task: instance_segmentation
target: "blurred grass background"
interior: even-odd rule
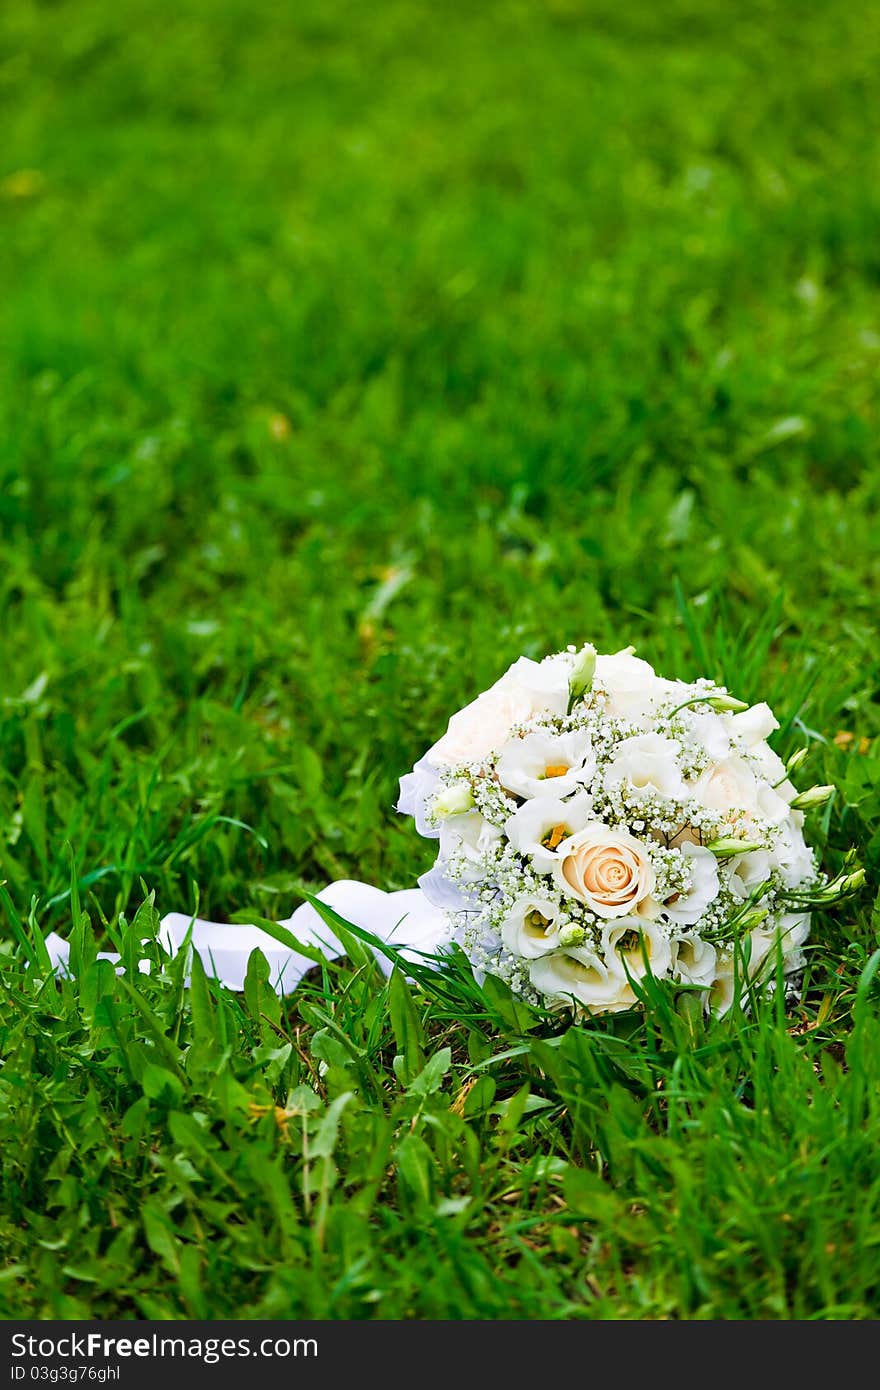
[[[258,3],[242,0],[5,0],[0,13],[0,869],[12,911],[64,930],[70,919],[70,845],[84,903],[96,919],[137,908],[147,883],[161,912],[193,906],[222,918],[249,907],[279,918],[294,908],[297,885],[353,875],[390,888],[410,885],[432,853],[392,811],[397,777],[435,739],[449,715],[521,653],[537,656],[583,639],[612,650],[631,642],[663,672],[724,677],[740,696],[773,700],[793,743],[813,741],[812,780],[838,783],[836,808],[814,830],[830,861],[853,839],[872,874],[880,857],[877,602],[880,148],[875,90],[880,29],[877,6],[692,0],[614,5],[602,0],[515,0]],[[831,955],[848,946],[859,969],[873,938],[869,904],[828,924]]]

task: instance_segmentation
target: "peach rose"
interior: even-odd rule
[[[654,883],[654,875],[646,845],[625,831],[612,829],[600,823],[592,823],[572,835],[557,847],[559,863],[554,873],[557,886],[565,893],[582,901],[597,915],[604,918],[622,917],[637,912],[650,896]]]

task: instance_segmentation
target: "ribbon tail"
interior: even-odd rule
[[[315,963],[312,957],[283,944],[257,926],[217,923],[179,913],[168,913],[160,923],[159,939],[170,955],[177,955],[189,938],[188,949],[198,952],[207,974],[234,991],[242,991],[251,953],[258,948],[269,963],[271,984],[278,994],[290,995]],[[419,888],[390,893],[351,879],[331,883],[316,896],[340,917],[401,951],[405,959],[414,960],[440,952],[452,936],[444,913],[431,905]],[[281,922],[301,946],[317,948],[328,961],[345,954],[340,940],[311,903],[304,903],[287,919]],[[69,974],[70,944],[54,932],[45,939],[55,973]],[[383,951],[374,948],[375,959],[387,977],[394,963]],[[118,963],[119,955],[103,952],[101,957]],[[139,968],[149,972],[149,962],[144,961]]]

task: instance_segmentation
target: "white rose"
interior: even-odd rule
[[[668,694],[674,683],[658,677],[649,663],[632,655],[628,650],[610,655],[597,656],[594,678],[594,688],[598,686],[606,692],[605,707],[609,715],[619,718],[637,720],[643,718]]]
[[[496,774],[502,787],[515,795],[526,798],[552,797],[556,800],[566,796],[591,779],[595,771],[596,761],[589,732],[579,730],[559,735],[550,731],[538,730],[519,738],[513,738],[503,746],[497,761]]]
[[[555,657],[539,664],[521,657],[492,687],[450,718],[446,734],[431,747],[425,757],[432,766],[439,767],[482,761],[505,741],[513,727],[540,714],[562,715],[566,713],[568,702],[568,663]]]
[[[559,948],[559,930],[556,924],[559,910],[558,905],[550,899],[532,895],[523,895],[515,901],[500,927],[503,944],[515,955],[529,959],[534,959]]]
[[[731,812],[743,813],[747,818],[758,811],[758,784],[754,773],[742,757],[734,756],[706,769],[693,787],[692,794],[701,805],[720,813],[729,820]]]
[[[639,911],[650,899],[655,877],[646,845],[624,830],[614,830],[598,821],[587,825],[559,845],[557,852],[559,863],[554,870],[554,880],[562,892],[583,902],[600,917],[611,918],[626,916]]]
[[[743,748],[750,750],[756,745],[768,738],[772,732],[779,728],[779,723],[766,703],[760,702],[741,712],[725,716],[725,721],[730,731]]]
[[[555,952],[532,961],[529,970],[530,982],[546,999],[551,1008],[570,1007],[573,1001],[579,1004],[589,1013],[617,1012],[631,1007],[636,1002],[634,993],[626,980],[608,970],[602,961],[592,950],[581,948],[575,950]]]
[[[671,950],[668,938],[656,923],[637,917],[627,917],[607,924],[602,931],[602,955],[609,972],[625,979],[630,978],[640,981],[650,971],[658,980],[667,977],[671,964]]]
[[[605,780],[608,787],[625,783],[634,791],[648,793],[655,792],[666,798],[683,799],[688,792],[677,761],[681,746],[674,740],[655,733],[647,733],[624,739],[616,745],[614,755],[606,769]]]
[[[513,847],[531,859],[534,868],[540,872],[551,872],[558,863],[557,846],[587,824],[593,814],[592,800],[587,793],[581,793],[565,801],[548,797],[540,797],[524,802],[505,824],[505,832]]]
[[[662,910],[667,919],[681,925],[693,925],[717,896],[720,888],[717,861],[714,854],[707,849],[687,842],[682,844],[679,852],[688,861],[691,879],[691,887],[663,903]]]
[[[710,988],[716,976],[717,960],[717,953],[714,946],[695,933],[689,933],[678,938],[672,945],[672,976],[678,983],[700,986],[706,989]]]

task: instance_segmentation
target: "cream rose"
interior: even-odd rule
[[[615,918],[635,913],[650,898],[655,877],[646,845],[624,830],[616,830],[598,822],[593,822],[563,841],[556,849],[560,863],[554,870],[554,880],[561,891],[583,902],[601,918]]]
[[[707,768],[694,785],[693,795],[700,804],[719,813],[719,819],[736,828],[747,831],[754,815],[759,813],[759,785],[754,773],[742,758],[735,756]]]
[[[453,766],[481,761],[503,744],[513,727],[540,714],[565,715],[569,695],[567,663],[555,657],[539,663],[521,657],[492,687],[450,718],[446,732],[425,755],[426,762],[435,767]]]

